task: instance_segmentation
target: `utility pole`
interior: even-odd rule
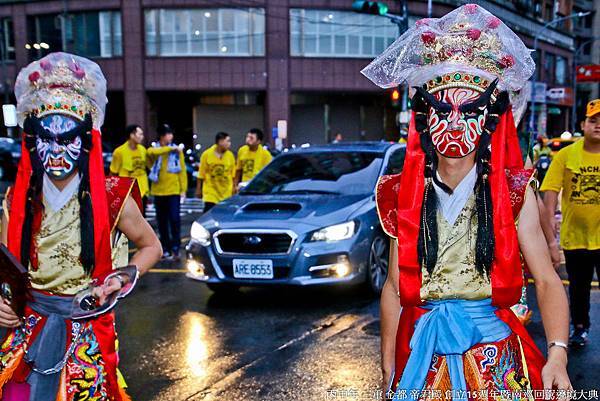
[[[578,58],[582,51],[584,47],[596,41],[600,40],[600,36],[594,36],[588,40],[580,44],[580,45],[576,50],[573,56],[572,77],[573,104],[571,114],[571,131],[573,134],[576,130],[577,115],[577,66]]]
[[[6,37],[5,26],[4,21],[0,20],[0,48],[1,78],[2,89],[4,97],[3,103],[7,106],[10,102],[10,97],[7,79],[8,76],[6,62],[7,55],[6,42]],[[5,122],[8,137],[12,137],[12,129],[14,128],[8,126]]]
[[[69,51],[67,44],[67,34],[66,30],[67,26],[68,10],[68,0],[63,0],[63,11],[61,15],[60,13],[59,19],[60,17],[61,31],[61,39],[62,51],[67,52]]]

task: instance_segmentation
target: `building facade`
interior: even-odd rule
[[[591,12],[584,18],[579,19],[574,27],[575,43],[575,50],[574,57],[576,66],[595,65],[600,65],[600,0],[575,0],[574,5],[574,12]],[[579,82],[574,85],[576,96],[577,123],[575,127],[578,131],[580,122],[585,114],[585,109],[587,102],[600,97],[600,82]]]
[[[158,123],[167,122],[173,126],[180,141],[200,143],[204,147],[211,144],[217,131],[230,132],[235,147],[242,145],[245,132],[252,127],[262,128],[270,142],[279,121],[287,122],[287,143],[324,143],[339,132],[348,140],[397,139],[399,107],[391,101],[391,91],[380,90],[360,74],[360,70],[397,38],[399,28],[384,17],[355,13],[351,8],[352,0],[97,0],[13,1],[0,1],[0,19],[2,30],[2,73],[5,84],[4,103],[13,101],[11,90],[17,72],[29,62],[50,52],[63,50],[94,59],[100,64],[108,80],[109,98],[106,123],[103,129],[106,140],[115,144],[124,139],[121,131],[126,124],[138,123],[153,137]],[[547,100],[546,90],[572,86],[572,67],[574,44],[571,22],[567,23],[548,29],[539,42],[537,81],[544,84],[544,92],[538,103],[536,120],[551,134],[560,134],[569,123],[569,99]],[[477,1],[512,27],[530,48],[544,23],[572,11],[571,1],[535,0],[492,1]],[[409,1],[409,24],[427,15],[427,1]],[[441,16],[463,2],[445,0],[433,2],[433,17]],[[401,2],[387,0],[391,13],[402,14]]]

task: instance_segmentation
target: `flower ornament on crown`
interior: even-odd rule
[[[466,4],[440,18],[428,18],[420,20],[371,63],[363,69],[362,73],[380,87],[388,88],[407,83],[410,87],[421,86],[430,93],[454,87],[464,87],[483,93],[494,80],[498,80],[497,90],[491,97],[504,90],[509,92],[516,121],[520,118],[527,101],[528,92],[527,81],[534,71],[535,66],[529,50],[518,36],[499,19],[477,4]]]
[[[62,114],[81,120],[89,113],[92,117],[94,127],[99,128],[103,124],[106,102],[106,80],[97,64],[85,58],[67,53],[52,53],[22,69],[17,78],[15,86],[15,94],[17,98],[17,109],[20,126],[29,113],[41,118],[51,114]]]

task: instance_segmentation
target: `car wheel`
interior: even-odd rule
[[[207,283],[208,288],[212,291],[219,294],[223,294],[236,292],[239,288],[239,286],[231,284],[225,283]]]
[[[376,235],[371,244],[367,269],[367,280],[366,284],[371,293],[376,294],[374,295],[380,294],[384,283],[387,277],[389,261],[389,242],[381,235]]]

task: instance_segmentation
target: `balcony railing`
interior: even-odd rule
[[[594,8],[594,4],[593,0],[575,0],[574,5],[575,7],[583,9],[585,11],[592,11]]]
[[[592,28],[588,28],[580,27],[575,26],[573,30],[574,35],[585,38],[592,37],[593,35],[593,33]]]

